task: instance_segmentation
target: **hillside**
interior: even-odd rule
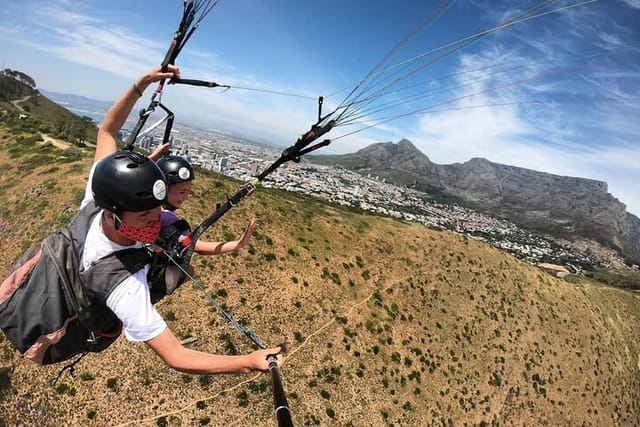
[[[89,117],[80,117],[46,97],[35,88],[35,82],[31,81],[31,86],[6,74],[0,73],[0,114],[5,116],[2,121],[10,120],[14,122],[21,121],[20,126],[15,127],[32,133],[36,132],[52,139],[61,139],[73,142],[73,145],[81,145],[95,143],[97,132],[96,126]]]
[[[636,338],[640,320],[639,295],[580,278],[563,281],[485,244],[458,235],[331,205],[313,198],[261,188],[208,231],[207,239],[227,239],[240,234],[250,216],[258,219],[258,229],[249,248],[235,255],[194,259],[199,279],[233,315],[268,344],[284,344],[288,358],[282,373],[296,425],[386,426],[465,425],[639,425],[640,419],[640,343]],[[104,353],[88,355],[76,368],[75,379],[65,374],[55,388],[48,384],[62,366],[40,367],[19,358],[2,336],[0,342],[0,425],[67,425],[126,426],[203,425],[274,426],[269,378],[265,375],[211,377],[182,374],[168,369],[148,348],[120,339]],[[1,272],[32,243],[65,222],[75,212],[83,190],[92,152],[84,148],[68,153],[24,137],[18,142],[15,135],[0,127],[0,187],[2,195],[0,244],[5,254]],[[222,320],[199,290],[188,284],[157,306],[179,337],[197,337],[192,347],[218,353],[251,351],[250,342]],[[183,213],[195,224],[239,185],[224,177],[199,171],[192,196]]]
[[[475,158],[461,164],[442,165],[433,163],[408,140],[402,140],[397,143],[380,143],[371,145],[351,154],[323,156],[313,156],[311,161],[323,164],[339,165],[363,174],[378,176],[398,185],[411,186],[431,194],[434,198],[458,203],[484,213],[508,220],[528,230],[550,236],[559,241],[570,241],[580,237],[597,242],[605,247],[614,249],[627,258],[629,265],[640,262],[640,219],[626,211],[626,206],[609,194],[606,182],[580,178],[560,176],[512,166],[494,163],[482,158]]]

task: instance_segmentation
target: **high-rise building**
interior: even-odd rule
[[[224,174],[228,168],[228,158],[226,157],[222,157],[219,159],[218,166],[218,171],[222,174]]]

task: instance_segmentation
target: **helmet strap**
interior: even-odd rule
[[[114,227],[116,231],[118,231],[122,222],[122,221],[115,212],[109,212],[111,213],[114,224]]]

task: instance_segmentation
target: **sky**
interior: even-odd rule
[[[318,96],[324,96],[322,116],[334,112],[338,125],[325,136],[334,142],[321,153],[330,154],[353,152],[375,142],[396,142],[406,137],[436,164],[462,163],[474,157],[555,174],[607,181],[609,192],[626,205],[629,212],[640,215],[640,0],[563,0],[533,1],[469,0],[430,2],[419,0],[326,0],[319,2],[292,0],[220,0],[200,25],[175,61],[184,78],[205,80],[230,85],[232,89],[166,86],[161,101],[175,113],[177,122],[233,133],[284,147],[290,145],[318,119]],[[41,89],[113,102],[137,77],[163,60],[182,13],[182,0],[119,0],[23,0],[4,3],[0,12],[0,58],[3,67],[21,71],[32,77]],[[147,106],[152,92],[148,90],[135,109]]]

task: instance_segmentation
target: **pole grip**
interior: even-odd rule
[[[267,359],[272,380],[272,385],[274,400],[274,413],[279,427],[293,427],[293,423],[291,417],[291,411],[288,404],[280,376],[280,372],[275,355],[269,355]]]

